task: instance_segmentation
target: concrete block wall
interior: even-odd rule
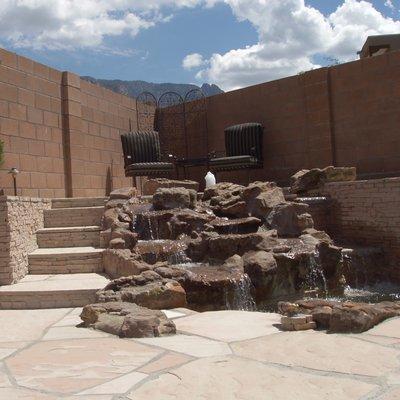
[[[51,204],[50,200],[35,198],[1,196],[0,202],[0,285],[6,285],[16,282],[25,276],[28,272],[28,254],[37,248],[36,235],[37,230],[43,228],[44,224],[43,211],[50,208]]]
[[[19,195],[37,197],[61,197],[65,195],[64,169],[64,162],[62,144],[61,95],[61,86],[62,73],[26,58],[0,49],[0,139],[5,143],[5,162],[0,171],[0,187],[5,189],[6,194],[13,194],[13,185],[11,177],[5,173],[12,167],[17,167],[21,172],[18,178]]]
[[[264,168],[251,173],[251,180],[274,180],[285,186],[292,174],[304,168],[323,167],[330,165],[343,166],[356,166],[361,178],[374,178],[400,175],[400,138],[398,134],[400,126],[400,50],[379,56],[310,71],[294,76],[249,87],[207,98],[207,122],[202,118],[190,118],[186,127],[189,144],[189,157],[198,157],[198,149],[204,149],[207,142],[202,132],[208,131],[208,150],[224,151],[224,128],[231,125],[249,122],[261,122],[265,127],[263,148]],[[163,127],[161,122],[160,130],[163,136],[170,138],[175,145],[175,154],[185,153],[184,129],[167,125]],[[247,170],[219,174],[219,180],[234,180],[239,183],[247,183]],[[190,168],[188,178],[202,181],[205,174],[205,168]]]
[[[120,134],[137,127],[136,114],[136,101],[83,80],[78,75],[68,72],[61,72],[0,48],[0,139],[5,143],[5,162],[0,171],[0,188],[4,188],[7,195],[14,195],[12,178],[6,172],[12,167],[17,167],[21,172],[18,177],[18,195],[49,198],[60,197],[76,197],[105,196],[111,189],[130,185],[133,181],[124,177],[122,150],[120,140]],[[149,120],[145,123],[152,128],[154,122]]]

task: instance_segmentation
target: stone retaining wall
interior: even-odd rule
[[[28,270],[28,254],[37,248],[36,237],[36,231],[43,227],[43,210],[51,208],[51,201],[47,199],[1,196],[0,201],[0,285],[5,285],[17,282],[27,274]]]

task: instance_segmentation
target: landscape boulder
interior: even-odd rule
[[[285,202],[285,197],[282,189],[272,182],[253,182],[243,190],[241,197],[246,204],[248,213],[252,216],[263,219],[267,218],[269,214],[273,209],[277,205]]]
[[[116,335],[122,338],[136,338],[157,337],[176,334],[176,325],[164,315],[161,311],[148,309],[131,303],[117,302],[92,304],[84,307],[80,316],[83,321],[84,326]]]
[[[192,209],[196,206],[197,200],[197,192],[193,190],[189,189],[181,188],[159,188],[153,196],[153,206],[155,210],[185,209],[186,208]]]
[[[151,309],[169,309],[173,308],[186,307],[186,293],[180,284],[174,280],[166,279],[152,270],[143,272],[139,275],[117,279],[111,282],[105,289],[101,290],[96,293],[97,301],[102,302],[119,301],[133,303]]]
[[[328,330],[329,333],[359,333],[367,331],[387,319],[393,317],[400,316],[400,301],[375,303],[377,304],[332,301],[328,300],[310,299],[312,300],[300,300],[293,303],[281,302],[277,305],[281,314],[288,315],[293,315],[297,313],[311,314],[316,323],[318,328]]]
[[[311,215],[307,213],[309,207],[307,204],[292,202],[287,202],[276,205],[269,214],[266,221],[268,228],[277,230],[278,236],[283,237],[299,237],[305,229],[313,228],[314,224]]]
[[[153,178],[145,181],[143,185],[143,189],[144,195],[152,195],[160,188],[167,188],[180,187],[193,190],[198,192],[199,188],[199,183],[195,181],[187,180],[174,180],[166,178]]]

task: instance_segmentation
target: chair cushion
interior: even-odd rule
[[[256,157],[248,155],[243,156],[238,156],[217,158],[211,159],[209,164],[212,169],[217,170],[231,170],[251,168],[261,168],[263,163],[256,158]]]

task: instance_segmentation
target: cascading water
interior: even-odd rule
[[[233,293],[232,301],[229,300],[228,292],[225,291],[226,304],[226,308],[229,310],[252,311],[256,311],[256,304],[252,296],[251,292],[252,284],[250,279],[247,274],[243,274],[239,281],[232,282],[235,286]]]
[[[319,256],[318,251],[313,252],[307,259],[307,266],[306,264],[307,271],[307,275],[305,279],[305,286],[309,289],[313,290],[317,290],[316,297],[319,297],[321,294],[320,290],[322,289],[322,294],[325,299],[328,295],[328,288],[326,278],[324,272],[319,263]]]

